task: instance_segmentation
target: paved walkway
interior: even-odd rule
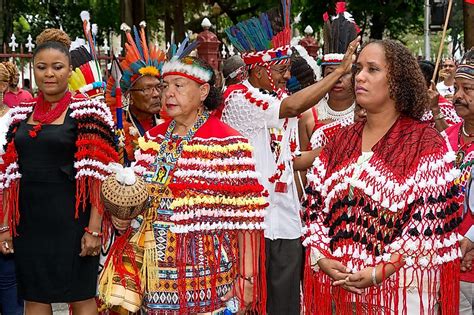
[[[53,314],[56,315],[69,315],[69,311],[68,304],[64,304],[57,303],[53,304]]]

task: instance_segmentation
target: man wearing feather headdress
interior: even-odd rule
[[[338,68],[324,79],[290,96],[286,95],[286,83],[290,76],[289,66],[291,30],[290,23],[290,0],[282,0],[280,10],[272,10],[246,21],[241,22],[225,31],[232,43],[240,52],[249,72],[249,78],[241,84],[230,86],[224,94],[225,99],[222,111],[222,119],[249,139],[255,150],[253,155],[256,160],[256,168],[262,175],[262,183],[269,192],[269,206],[265,220],[266,227],[265,234],[267,285],[267,310],[269,314],[300,314],[300,285],[302,258],[300,207],[293,178],[293,162],[306,159],[313,160],[317,151],[299,153],[298,146],[297,116],[318,102],[350,67],[353,53],[359,44],[355,40],[351,45],[344,60]]]
[[[449,127],[442,133],[448,146],[456,155],[455,166],[459,169],[460,173],[455,180],[455,184],[460,184],[465,194],[464,198],[460,198],[460,202],[463,203],[464,217],[458,232],[465,236],[460,242],[463,257],[460,280],[460,303],[459,314],[463,315],[472,314],[474,303],[474,270],[472,270],[472,264],[474,257],[474,186],[472,182],[474,154],[474,149],[473,145],[474,139],[473,129],[474,97],[474,47],[466,52],[455,72],[453,104],[462,121]]]
[[[146,24],[143,20],[140,24],[140,31],[135,26],[133,30],[125,23],[120,27],[126,34],[127,39],[125,59],[119,64],[115,59],[112,66],[112,74],[107,83],[106,100],[115,118],[117,130],[116,135],[117,146],[122,164],[129,166],[134,159],[134,151],[137,145],[137,139],[150,129],[163,121],[159,117],[161,106],[161,69],[166,58],[165,53],[153,45],[148,45],[145,34]]]

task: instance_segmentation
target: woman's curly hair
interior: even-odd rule
[[[0,63],[0,81],[6,81],[10,82],[10,72],[5,64],[6,63]]]
[[[388,73],[389,95],[395,101],[397,111],[405,115],[416,119],[420,119],[428,108],[429,100],[424,76],[415,58],[412,54],[405,46],[398,42],[393,40],[376,40],[370,42],[366,45],[375,44],[379,45],[383,48],[388,68]]]
[[[19,71],[16,65],[13,63],[9,61],[7,61],[2,63],[8,73],[8,78],[9,84],[12,84],[15,76],[19,74]]]

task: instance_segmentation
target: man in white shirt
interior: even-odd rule
[[[436,86],[437,89],[440,94],[451,102],[454,94],[454,77],[456,70],[456,63],[454,59],[445,59],[443,62],[441,71],[440,72],[440,77],[444,77],[443,81],[439,82]]]

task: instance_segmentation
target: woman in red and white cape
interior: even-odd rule
[[[394,41],[384,40],[370,43],[362,49],[355,66],[355,86],[356,100],[367,112],[366,120],[344,128],[325,147],[314,163],[309,175],[307,214],[309,219],[307,223],[304,244],[309,248],[307,252],[304,283],[304,301],[307,314],[331,314],[334,306],[337,314],[421,314],[437,314],[439,308],[445,314],[456,314],[459,301],[459,251],[457,228],[461,221],[458,200],[459,188],[452,182],[458,172],[451,166],[455,154],[448,153],[443,140],[436,130],[420,121],[428,102],[428,98],[423,78],[416,61],[406,47]]]

